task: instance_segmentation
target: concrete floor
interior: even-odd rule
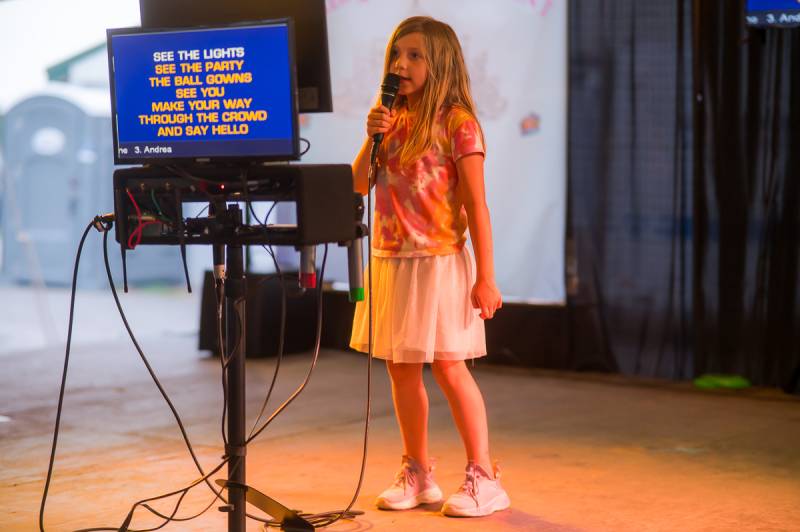
[[[478,365],[475,370],[489,409],[493,455],[502,462],[504,483],[512,499],[512,509],[481,519],[449,519],[437,514],[438,504],[404,512],[377,511],[372,500],[393,479],[401,451],[385,369],[378,363],[374,369],[372,419],[366,478],[355,508],[366,512],[355,521],[337,523],[330,530],[412,530],[659,531],[800,530],[800,400],[772,390],[752,390],[742,393],[695,392],[689,385],[607,376],[564,374]],[[54,479],[47,504],[46,530],[57,531],[100,526],[118,527],[134,501],[179,488],[198,477],[170,413],[129,342],[116,339],[77,347],[72,356]],[[248,449],[248,482],[290,507],[312,512],[340,509],[348,504],[358,480],[366,385],[366,360],[358,354],[324,351],[307,391]],[[11,419],[0,423],[0,531],[35,531],[49,453],[64,348],[52,348],[6,353],[0,358],[0,414]],[[218,361],[196,351],[192,336],[150,335],[141,342],[184,421],[201,462],[210,469],[222,454],[220,430],[221,391]],[[438,459],[437,477],[445,493],[457,489],[463,477],[464,453],[443,397],[428,374],[431,403],[431,451]],[[275,361],[248,361],[248,410],[251,416],[259,409]],[[282,400],[303,380],[311,356],[293,354],[284,361],[275,396]],[[168,525],[164,530],[226,531],[226,516],[213,509],[194,521]],[[212,501],[208,491],[200,486],[187,497],[179,515],[190,515]],[[140,529],[160,523],[142,510],[131,525]],[[247,530],[261,529],[253,522]]]

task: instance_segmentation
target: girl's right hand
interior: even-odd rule
[[[395,113],[394,110],[390,111],[387,107],[379,104],[370,110],[367,119],[367,124],[366,128],[367,134],[371,139],[375,134],[382,133],[386,133],[392,125]]]

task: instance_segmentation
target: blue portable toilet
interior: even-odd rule
[[[113,211],[113,147],[108,88],[79,86],[53,81],[44,90],[17,103],[5,115],[1,141],[4,158],[2,196],[3,276],[15,282],[28,283],[40,279],[50,285],[67,285],[71,282],[74,258],[82,231],[96,214]],[[155,282],[177,284],[184,278],[178,250],[171,247],[143,246],[129,256],[129,280],[133,283]],[[102,258],[102,237],[95,232],[87,238],[79,276],[80,286],[97,287],[107,284]],[[118,277],[120,259],[119,247],[109,234],[112,270]]]

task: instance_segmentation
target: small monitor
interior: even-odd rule
[[[746,21],[749,26],[760,27],[781,27],[788,28],[800,26],[800,0],[747,0],[746,5]]]
[[[180,162],[248,162],[298,159],[299,150],[292,20],[285,19],[239,25],[173,30],[148,30],[133,28],[108,30],[108,43],[115,158],[117,164],[168,164]]]
[[[296,56],[299,112],[304,113],[333,111],[332,103],[325,0],[139,0],[142,28],[169,28],[224,24],[267,19],[290,18],[294,21],[296,40]]]

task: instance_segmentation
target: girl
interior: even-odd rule
[[[428,17],[412,17],[399,24],[387,46],[384,75],[389,71],[402,78],[393,111],[379,105],[370,110],[367,120],[367,138],[353,164],[355,189],[364,195],[369,193],[368,172],[372,138],[377,132],[386,134],[379,150],[372,243],[374,301],[374,356],[385,359],[390,376],[395,410],[404,445],[403,463],[392,486],[378,496],[376,503],[379,508],[399,510],[440,501],[443,494],[434,481],[427,446],[428,399],[422,379],[423,363],[430,363],[436,380],[446,396],[467,452],[466,481],[444,504],[441,511],[448,516],[482,516],[509,507],[509,499],[490,460],[486,413],[483,398],[464,361],[486,355],[484,324],[502,304],[494,279],[490,219],[485,201],[483,175],[484,149],[482,130],[476,120],[467,71],[458,39],[450,26]],[[350,347],[368,352],[368,304],[357,304]],[[477,262],[465,245],[467,227],[473,241]]]

